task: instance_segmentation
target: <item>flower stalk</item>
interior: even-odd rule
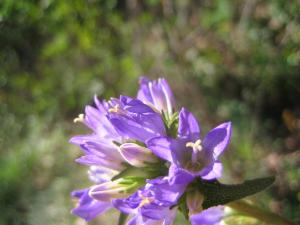
[[[278,225],[297,225],[297,224],[289,220],[271,212],[266,211],[258,208],[244,201],[240,200],[239,201],[235,201],[228,204],[226,205],[228,206],[237,211],[238,211],[243,214],[243,215],[252,217],[257,219],[267,224]]]

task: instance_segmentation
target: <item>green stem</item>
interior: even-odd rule
[[[249,204],[244,201],[235,201],[228,204],[226,205],[237,211],[247,216],[249,216],[257,219],[267,224],[274,225],[297,225],[297,224],[276,214],[270,212],[264,211],[266,210],[259,209]]]
[[[118,225],[124,225],[128,216],[128,214],[120,213],[119,220],[118,221]]]

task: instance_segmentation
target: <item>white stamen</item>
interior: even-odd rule
[[[111,109],[110,107],[108,111],[111,113],[117,113],[121,110],[120,109],[119,105],[117,105],[113,106]]]
[[[198,152],[202,151],[203,147],[202,149],[201,140],[199,139],[195,142],[188,142],[186,143],[186,147],[189,147],[193,148],[194,151],[200,151]]]
[[[84,121],[84,114],[79,114],[78,117],[73,120],[74,123],[81,122],[83,123]]]

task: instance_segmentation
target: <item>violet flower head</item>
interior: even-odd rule
[[[174,111],[175,106],[173,94],[166,80],[162,78],[152,81],[142,76],[140,80],[140,88],[136,98],[122,96],[105,101],[100,101],[95,97],[93,106],[86,106],[85,113],[76,118],[73,122],[81,122],[91,130],[90,134],[76,136],[70,139],[71,143],[80,147],[84,154],[75,161],[89,167],[88,174],[93,184],[90,187],[72,192],[72,197],[76,198],[78,203],[71,213],[89,221],[109,209],[114,208],[120,211],[120,215],[128,214],[127,225],[172,225],[177,212],[181,212],[192,225],[219,225],[224,216],[223,205],[240,198],[253,194],[253,190],[262,190],[273,182],[273,178],[259,179],[239,185],[225,185],[216,180],[222,176],[222,165],[219,158],[226,148],[231,138],[231,122],[223,123],[213,129],[205,136],[201,138],[199,125],[194,115],[183,107],[179,113]],[[236,197],[237,192],[241,197]]]
[[[200,128],[196,119],[190,112],[183,108],[179,114],[178,137],[174,139],[170,137],[158,137],[151,139],[147,142],[147,147],[151,149],[154,154],[161,158],[170,162],[171,164],[169,172],[169,175],[174,183],[188,184],[196,177],[200,177],[205,180],[212,180],[221,177],[222,173],[222,165],[218,158],[225,149],[229,142],[231,134],[231,124],[230,122],[222,124],[213,129],[201,140],[200,135]]]
[[[169,87],[168,83],[164,78],[160,78],[157,80],[152,81],[145,77],[141,77],[140,80],[140,88],[137,95],[137,99],[138,99],[158,110],[160,112],[164,111],[163,112],[169,115],[171,115],[174,113],[175,103],[174,97],[170,87]]]

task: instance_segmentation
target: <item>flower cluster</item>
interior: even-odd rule
[[[140,87],[136,98],[125,96],[110,99],[109,101],[94,99],[94,106],[87,106],[84,114],[79,115],[73,122],[81,122],[92,130],[91,134],[72,137],[70,142],[80,147],[85,155],[77,159],[78,163],[89,166],[88,174],[94,185],[85,189],[72,192],[72,196],[78,199],[78,204],[71,212],[89,221],[110,208],[115,208],[123,214],[129,215],[127,225],[150,225],[154,224],[171,225],[178,211],[182,212],[193,225],[214,225],[219,224],[223,216],[223,210],[222,206],[204,209],[202,204],[205,197],[196,184],[200,181],[214,181],[222,175],[222,164],[218,159],[225,149],[229,142],[231,134],[231,122],[224,123],[211,130],[207,135],[201,137],[199,124],[193,114],[183,107],[178,113],[175,109],[175,102],[173,94],[166,80],[162,78],[152,81],[142,76],[140,80]]]

